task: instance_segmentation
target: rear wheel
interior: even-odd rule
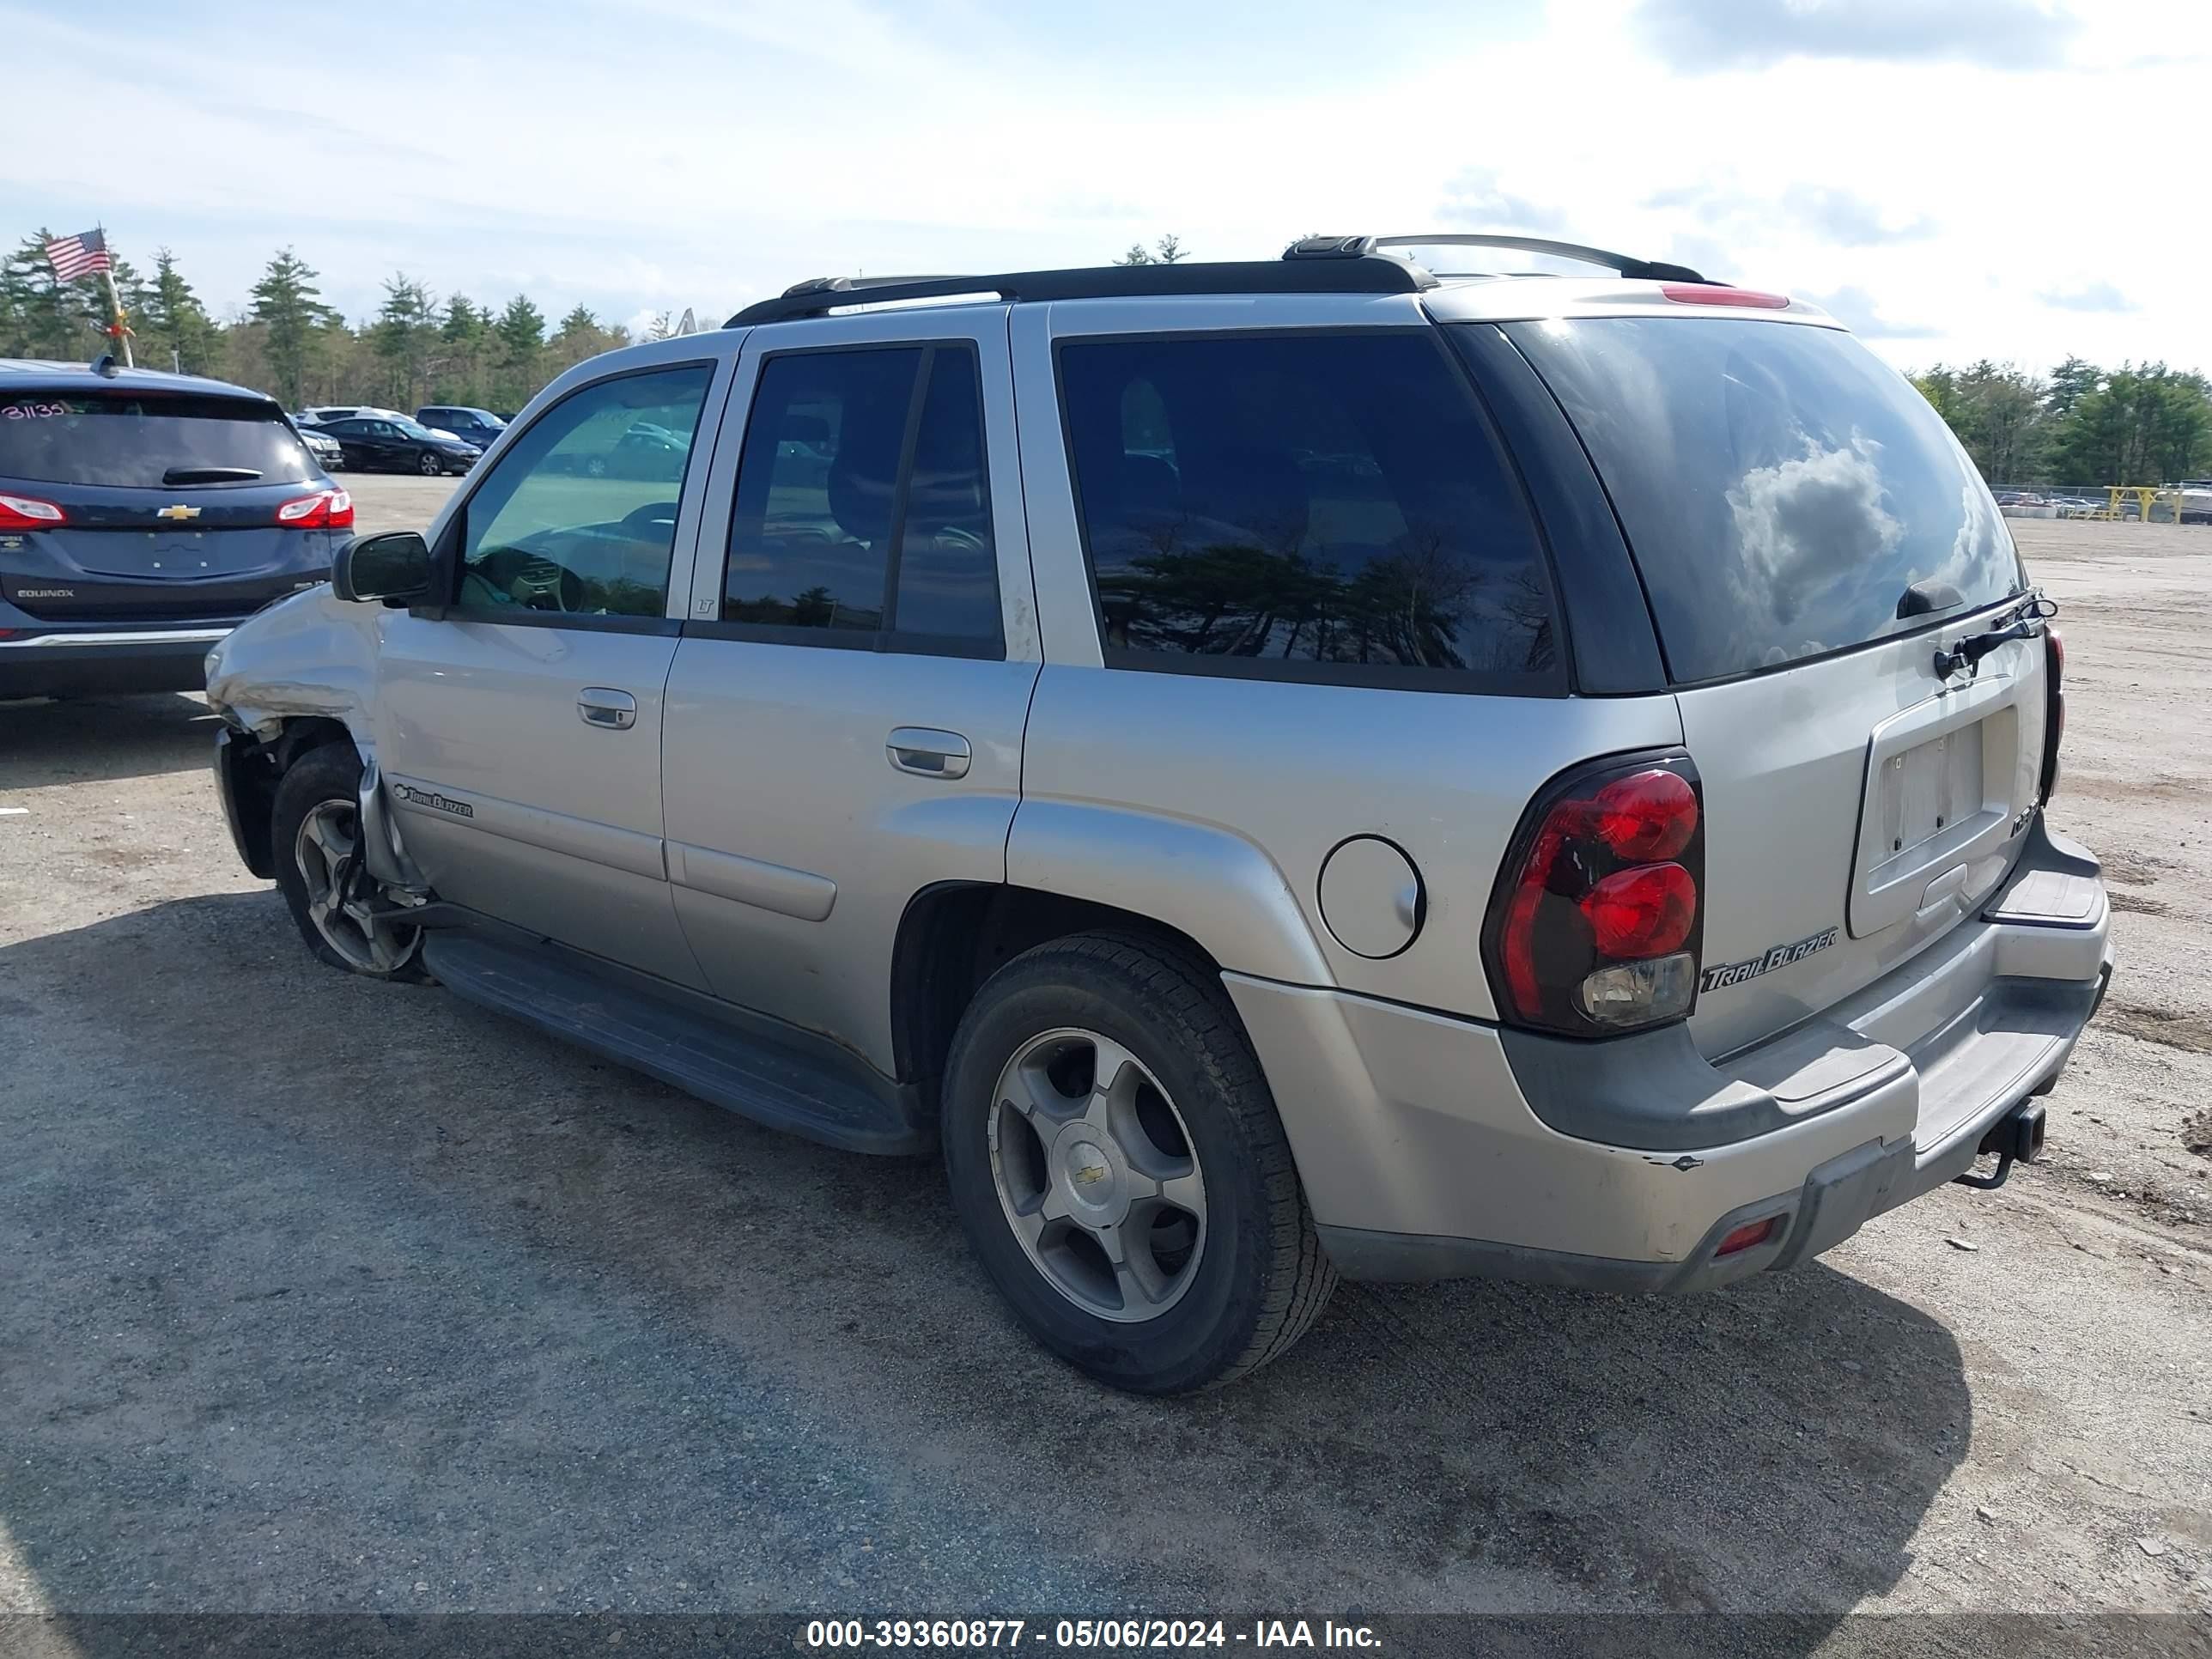
[[[278,883],[304,939],[319,958],[333,966],[374,978],[419,981],[428,978],[420,962],[422,931],[383,920],[377,914],[390,900],[364,866],[359,802],[362,765],[350,744],[333,744],[313,750],[284,773],[276,790],[272,815],[272,842]]]
[[[1045,1346],[1100,1380],[1141,1393],[1173,1394],[1225,1383],[1286,1351],[1320,1314],[1336,1279],[1319,1245],[1269,1090],[1216,974],[1164,941],[1085,934],[1041,945],[1007,964],[979,991],[956,1036],[945,1079],[942,1133],[951,1194],[971,1247],[1024,1325]]]

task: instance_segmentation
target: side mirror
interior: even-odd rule
[[[351,601],[379,601],[395,609],[428,598],[432,588],[432,562],[429,550],[422,534],[404,530],[355,538],[339,550],[333,562],[331,581],[337,598]]]

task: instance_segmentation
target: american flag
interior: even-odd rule
[[[46,252],[60,281],[70,282],[88,275],[111,270],[112,265],[102,234],[96,229],[76,234],[53,238],[44,244]]]

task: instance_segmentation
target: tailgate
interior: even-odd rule
[[[2014,855],[2037,801],[2044,742],[2045,659],[2041,639],[2015,639],[1987,651],[1974,671],[1939,672],[1937,652],[2019,611],[2027,579],[1996,503],[1948,428],[1909,382],[1820,316],[1720,317],[1662,302],[1626,315],[1506,325],[1507,334],[1544,377],[1583,438],[1631,545],[1703,788],[1706,842],[1700,988],[1691,1030],[1706,1054],[1729,1053],[1823,1010],[1931,945],[1994,891]]]
[[[2043,644],[2038,640],[2008,643],[1984,659],[1978,678],[1944,688],[1931,667],[1937,642],[1977,629],[1964,623],[1937,636],[1918,635],[1786,672],[1680,694],[1686,740],[1703,781],[1707,842],[1703,971],[1692,1032],[1705,1054],[1723,1054],[1779,1030],[1856,991],[1948,933],[1995,891],[2017,853],[2036,798],[2045,720]]]

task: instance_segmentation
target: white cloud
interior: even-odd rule
[[[2074,287],[2043,290],[2039,296],[2046,305],[2066,310],[2096,313],[2122,313],[2137,311],[2141,307],[2109,281],[2090,281]]]
[[[1893,319],[1882,313],[1881,302],[1863,288],[1853,285],[1826,294],[1808,292],[1803,296],[1824,308],[1858,335],[1870,340],[1924,340],[1940,337],[1943,331],[1930,325]]]
[[[1884,484],[1877,461],[1881,444],[1856,437],[1850,448],[1820,449],[1807,438],[1802,456],[1748,471],[1726,495],[1744,562],[1763,573],[1764,580],[1751,585],[1771,609],[1769,625],[1757,630],[1760,637],[1779,637],[1823,584],[1815,578],[1869,561],[1870,551],[1887,551],[1902,538],[1904,526],[1883,505]]]
[[[1687,74],[1771,64],[1795,57],[1878,61],[1942,60],[1976,65],[2041,65],[2059,59],[2080,26],[2067,9],[2028,0],[1642,0],[1632,19],[1639,32],[1673,68]]]

